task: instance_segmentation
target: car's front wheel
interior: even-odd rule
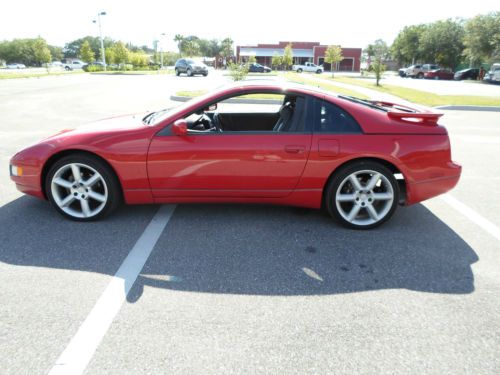
[[[302,73],[303,70],[300,68],[298,70],[297,68],[297,73]]]
[[[390,218],[396,209],[399,198],[399,188],[396,179],[389,169],[379,163],[371,162],[359,162],[340,169],[333,177],[327,186],[325,200],[326,207],[331,216],[344,226],[356,229],[370,229],[379,226]]]
[[[74,154],[62,158],[52,165],[45,180],[45,190],[49,200],[59,213],[73,220],[80,221],[92,221],[108,215],[117,207],[121,199],[120,194],[119,182],[111,169],[102,161],[97,158],[84,154]]]
[[[188,68],[186,73],[188,74],[186,75],[190,77],[193,76],[192,70],[189,68]]]

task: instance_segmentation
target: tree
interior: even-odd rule
[[[89,42],[87,41],[88,40],[84,41],[80,49],[80,55],[83,61],[88,63],[94,61],[95,57],[95,55],[93,51],[90,46]]]
[[[374,42],[372,46],[372,50],[374,58],[374,61],[371,66],[376,78],[376,86],[380,86],[379,82],[386,67],[384,62],[388,57],[389,53],[389,49],[385,41],[379,39]]]
[[[421,24],[417,25],[406,26],[403,30],[399,32],[391,48],[391,52],[394,58],[402,65],[412,64],[421,59],[421,54],[420,41],[427,25]]]
[[[333,78],[334,76],[334,66],[338,63],[343,60],[342,50],[340,46],[337,46],[329,45],[325,52],[325,62],[331,64],[332,76]]]
[[[114,48],[105,48],[105,59],[107,64],[115,64],[116,62],[115,53]]]
[[[464,31],[463,22],[449,19],[435,22],[427,26],[422,34],[420,42],[421,47],[422,59],[428,62],[434,62],[446,67],[453,69],[457,66],[460,61],[464,45],[463,46]]]
[[[257,61],[255,56],[254,55],[250,55],[248,58],[248,63],[251,64],[256,63]]]
[[[179,50],[179,54],[182,58],[182,44],[184,40],[184,36],[180,34],[176,34],[174,38],[174,40],[177,44]]]
[[[284,52],[282,59],[282,63],[285,67],[287,70],[293,63],[293,53],[292,44],[290,43],[285,47]]]
[[[374,55],[374,45],[372,44],[368,44],[368,46],[363,50],[363,54],[366,55],[367,59],[368,70],[369,68],[370,70],[371,63],[371,59]]]
[[[48,46],[49,49],[53,60],[59,61],[63,59],[62,47],[61,47],[49,45]]]
[[[210,43],[210,50],[211,52],[209,56],[214,57],[219,56],[222,48],[220,41],[216,39],[211,39],[209,45]]]
[[[134,52],[129,52],[129,59],[128,61],[135,67],[146,67],[148,66],[149,58],[142,50]]]
[[[273,68],[275,68],[279,67],[283,64],[282,60],[282,56],[281,56],[277,53],[275,53],[272,57],[272,59],[271,64]]]
[[[222,56],[226,58],[226,59],[232,57],[234,53],[233,44],[233,40],[230,38],[225,38],[221,43],[221,52]]]
[[[200,53],[200,49],[198,44],[196,40],[188,40],[186,41],[185,41],[183,49],[186,55],[189,57],[195,56],[199,54]]]
[[[128,62],[129,52],[125,45],[120,41],[116,43],[117,44],[113,47],[114,57],[115,63],[120,64],[124,64]]]
[[[500,57],[500,12],[496,11],[485,15],[479,15],[468,20],[465,25],[464,36],[464,40],[463,40],[465,48],[463,53],[469,60],[471,64],[480,63],[483,61],[491,62],[496,57]]]
[[[36,63],[41,65],[50,63],[52,61],[52,57],[50,51],[46,42],[44,39],[39,37],[39,38],[35,39],[32,45],[33,55],[35,63]]]

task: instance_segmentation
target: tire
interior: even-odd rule
[[[316,72],[316,74],[321,74],[322,72],[319,68]]]
[[[45,180],[45,191],[50,202],[57,211],[65,217],[75,221],[93,221],[105,217],[116,209],[121,201],[121,191],[119,182],[116,176],[109,166],[99,159],[90,155],[80,153],[76,153],[59,159],[51,166]]]
[[[297,68],[297,73],[302,73],[303,70],[300,68],[298,70]]]
[[[438,80],[440,79],[439,76],[437,76],[433,79]]]
[[[203,75],[205,78],[208,74],[209,73],[203,73]]]
[[[180,76],[180,72],[178,68],[175,68],[175,72],[176,76]]]
[[[420,72],[420,73],[417,74],[416,78],[421,79],[424,77],[424,74]]]
[[[192,71],[189,67],[186,72],[187,76],[192,77],[193,75]]]
[[[358,229],[372,229],[386,222],[395,212],[399,199],[399,187],[395,178],[389,169],[377,162],[366,161],[348,165],[338,170],[329,181],[325,193],[325,206],[329,214],[339,223],[347,228]]]
[[[72,69],[68,66],[66,66],[65,69],[66,71],[70,71]]]

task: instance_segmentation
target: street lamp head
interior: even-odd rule
[[[94,20],[91,22],[95,23],[98,21]]]
[[[98,14],[103,16],[106,15],[106,12],[103,11]]]

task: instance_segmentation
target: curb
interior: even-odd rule
[[[448,110],[453,110],[472,111],[476,111],[495,112],[500,112],[500,107],[496,106],[473,106],[461,105],[453,106],[455,105],[451,105],[447,106],[443,106],[433,107],[437,109]]]
[[[282,104],[282,101],[274,99],[248,99],[240,98],[242,99],[235,98],[231,98],[233,99],[228,99],[224,100],[225,103],[246,104]],[[190,100],[194,98],[192,97],[180,96],[171,95],[169,99],[173,101],[186,102]]]

